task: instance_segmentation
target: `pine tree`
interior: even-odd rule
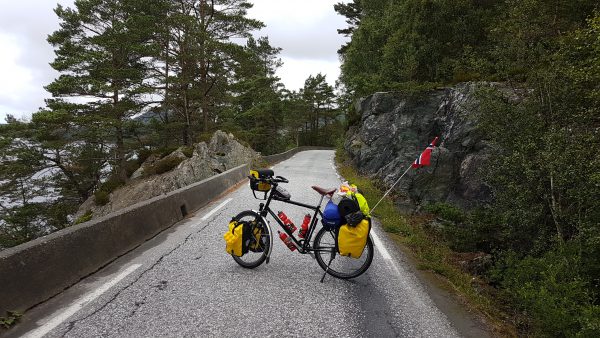
[[[334,111],[335,96],[332,85],[327,84],[326,77],[320,73],[315,76],[309,76],[305,81],[304,87],[301,92],[303,98],[306,102],[308,106],[308,120],[310,124],[311,136],[311,141],[310,145],[316,145],[322,142],[321,137],[320,129],[327,126],[328,120],[332,118],[332,114]]]
[[[45,88],[55,97],[47,103],[52,110],[63,110],[87,123],[100,123],[102,127],[111,130],[110,141],[114,146],[112,154],[116,177],[122,180],[127,179],[125,170],[128,150],[126,144],[125,125],[130,117],[140,112],[145,107],[144,97],[153,90],[146,83],[150,66],[149,58],[156,54],[156,45],[153,40],[164,4],[162,0],[143,1],[137,0],[82,0],[75,3],[76,9],[71,9],[58,5],[55,11],[61,22],[59,29],[48,37],[48,41],[55,47],[56,59],[50,65],[62,75]]]
[[[233,42],[232,38],[250,38],[250,31],[264,27],[261,22],[246,17],[247,10],[253,6],[247,1],[235,0],[202,1],[188,0],[177,0],[172,3],[166,24],[168,28],[163,37],[165,51],[161,58],[163,78],[162,86],[166,89],[164,105],[168,110],[172,110],[182,129],[182,137],[184,144],[189,144],[195,140],[195,133],[208,132],[218,115],[218,108],[224,105],[228,99],[227,93],[236,63],[240,62],[240,47]]]

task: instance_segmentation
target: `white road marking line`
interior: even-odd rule
[[[375,246],[383,257],[391,266],[391,268],[395,270],[398,275],[402,275],[401,274],[400,270],[396,264],[396,263],[392,258],[390,254],[385,247],[373,229],[372,229],[370,233],[374,242],[375,242]]]
[[[25,338],[41,338],[66,320],[80,310],[86,305],[94,300],[114,286],[120,281],[140,267],[142,264],[133,264],[126,269],[114,278],[91,293],[85,295],[79,299],[72,305],[64,311],[55,316],[47,323],[25,335]]]
[[[232,198],[229,198],[223,202],[216,207],[211,211],[202,217],[201,220],[206,220],[210,217],[220,209],[232,200]],[[196,223],[195,227],[197,225]]]
[[[387,260],[391,260],[392,258],[388,251],[387,250],[384,246],[382,241],[381,241],[377,235],[374,230],[371,230],[371,234],[373,239],[375,243],[375,247],[376,247],[383,257],[383,258]]]

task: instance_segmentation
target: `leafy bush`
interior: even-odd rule
[[[171,157],[171,158],[160,160],[154,167],[156,175],[157,174],[161,174],[169,171],[173,169],[179,165],[183,160],[182,158],[175,157]]]
[[[162,148],[157,151],[158,154],[161,159],[169,155],[178,149],[178,147],[176,146],[172,146],[170,147]]]
[[[465,213],[457,207],[451,204],[438,202],[439,203],[428,204],[424,209],[429,212],[443,219],[450,221],[459,223],[465,221],[466,217]]]
[[[86,222],[91,220],[93,215],[92,211],[90,210],[85,213],[85,214],[81,216],[76,220],[75,220],[74,224],[78,224]],[[105,204],[108,202],[107,200]]]
[[[125,169],[127,177],[131,177],[136,170],[141,166],[141,162],[140,164],[139,159],[135,160],[128,160],[125,165]]]
[[[18,312],[14,311],[7,311],[6,316],[7,317],[0,317],[0,327],[6,328],[7,329],[11,327],[17,323],[20,319],[22,316],[22,314]]]
[[[95,204],[102,206],[107,204],[110,200],[110,193],[119,187],[126,183],[115,176],[111,176],[108,180],[101,185],[94,193],[95,199]]]
[[[183,147],[182,146],[181,151],[185,156],[189,158],[193,157],[194,148],[192,147]]]
[[[105,205],[110,201],[110,196],[109,198],[110,193],[107,192],[102,190],[98,190],[94,193],[95,201],[96,205],[100,206],[104,206]]]
[[[161,160],[149,167],[144,169],[144,176],[148,176],[156,174],[161,174],[170,171],[179,165],[184,159],[177,157],[169,157]]]
[[[478,252],[493,253],[503,248],[507,247],[507,239],[504,230],[503,221],[493,210],[482,208],[470,212],[454,219],[463,219],[464,221],[460,223],[452,223],[444,228],[443,234],[445,239],[453,250],[459,252]],[[445,217],[453,218],[453,211]]]
[[[202,132],[197,135],[196,140],[197,143],[204,142],[208,144],[210,141],[213,135],[213,133],[211,132]]]
[[[600,331],[600,306],[594,303],[587,284],[579,272],[581,265],[579,254],[576,245],[571,245],[564,248],[560,248],[549,251],[541,257],[528,256],[521,259],[513,252],[504,254],[489,274],[491,281],[499,285],[514,308],[518,312],[519,326],[523,329],[542,336],[577,336],[597,336]]]
[[[153,152],[149,149],[143,148],[138,151],[138,153],[137,162],[140,167],[152,153]]]

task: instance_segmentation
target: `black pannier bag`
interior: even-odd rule
[[[357,200],[351,197],[344,197],[338,204],[338,208],[341,220],[341,224],[348,224],[352,226],[355,226],[363,220],[364,216],[361,211],[359,204]]]

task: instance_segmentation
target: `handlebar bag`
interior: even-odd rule
[[[250,224],[246,222],[237,222],[236,220],[232,220],[229,224],[229,229],[223,236],[226,243],[226,249],[227,253],[233,255],[241,257],[248,252],[249,246],[251,240],[252,232]]]
[[[255,191],[268,192],[272,188],[271,184],[263,181],[263,179],[267,178],[271,178],[275,173],[271,170],[250,170],[250,185],[251,189]]]
[[[370,218],[365,218],[360,223],[355,226],[351,226],[347,224],[342,225],[339,229],[337,240],[338,248],[338,252],[343,256],[348,256],[354,258],[360,258],[366,245],[371,227]]]
[[[341,223],[341,219],[338,207],[336,204],[331,201],[329,201],[324,209],[323,214],[322,223],[323,227],[329,230],[333,230],[337,228]]]

